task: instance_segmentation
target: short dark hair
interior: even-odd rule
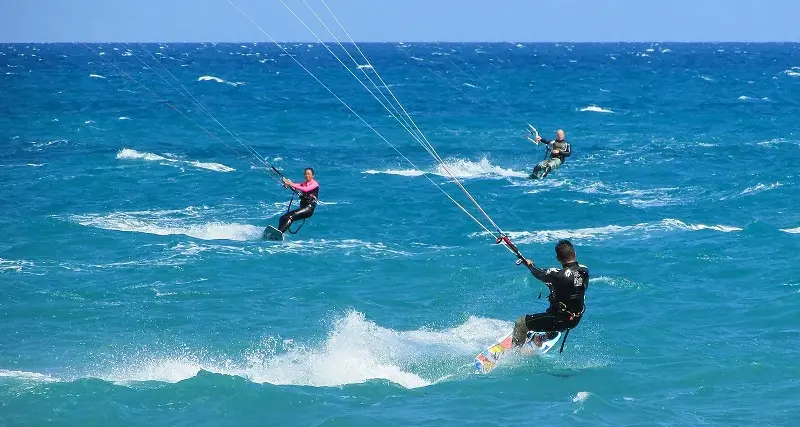
[[[313,168],[309,167],[307,167],[304,171],[304,172],[307,171],[311,171],[312,175],[315,175],[315,172]]]
[[[574,260],[576,256],[574,248],[571,242],[567,240],[560,240],[555,247],[556,256],[559,261],[562,262]]]

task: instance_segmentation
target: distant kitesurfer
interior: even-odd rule
[[[571,154],[571,149],[570,145],[565,139],[565,132],[559,128],[556,133],[556,140],[548,140],[537,135],[535,140],[550,146],[551,150],[549,159],[544,160],[535,167],[530,177],[538,179],[546,177],[551,171],[556,169],[562,165]]]
[[[284,185],[298,191],[300,196],[300,208],[285,213],[280,219],[278,228],[281,233],[285,232],[289,228],[293,221],[310,218],[313,214],[318,201],[319,185],[314,178],[315,176],[313,168],[306,168],[304,172],[305,181],[297,185],[287,178],[283,178]]]
[[[534,344],[539,347],[545,339],[551,339],[555,337],[555,333],[574,328],[578,325],[585,311],[584,296],[589,280],[589,273],[588,268],[577,263],[574,247],[568,240],[561,240],[555,247],[556,257],[562,265],[561,269],[552,268],[545,270],[538,268],[530,259],[526,259],[525,263],[535,278],[545,283],[550,291],[548,298],[551,306],[543,313],[522,316],[516,321],[512,336],[514,345],[519,346],[524,345],[529,331],[547,333],[546,337],[541,334],[534,334]]]

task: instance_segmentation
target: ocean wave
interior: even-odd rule
[[[457,178],[462,179],[487,178],[489,177],[498,178],[507,178],[511,177],[524,178],[529,174],[512,170],[493,165],[487,158],[483,158],[479,161],[475,162],[463,159],[446,159],[443,164],[438,164],[434,170],[430,171],[422,171],[414,169],[396,169],[376,170],[372,169],[361,172],[364,174],[384,174],[414,177],[429,174],[449,178],[451,174]]]
[[[182,210],[180,214],[163,213],[171,211],[145,211],[143,212],[117,212],[106,214],[73,215],[69,219],[81,225],[116,231],[140,233],[158,235],[184,235],[203,240],[228,240],[241,241],[261,239],[263,231],[262,227],[245,224],[229,223],[213,221],[207,222],[198,222],[202,219],[189,217]]]
[[[189,165],[197,168],[220,172],[230,172],[235,171],[235,169],[220,163],[214,163],[195,161],[189,161],[178,159],[173,156],[156,154],[145,152],[140,152],[132,149],[124,148],[117,153],[116,158],[122,160],[140,160],[165,162],[168,164],[176,164]]]
[[[218,83],[223,83],[232,86],[236,87],[237,86],[243,85],[246,83],[244,82],[229,82],[217,77],[213,76],[206,75],[198,78],[197,81],[200,82],[206,81],[210,81]]]
[[[202,351],[193,352],[185,350],[173,355],[135,356],[140,360],[120,360],[106,371],[91,375],[104,380],[124,384],[149,381],[174,383],[194,377],[202,371],[241,377],[255,383],[320,387],[334,387],[376,380],[384,380],[409,389],[425,387],[464,371],[464,361],[471,361],[475,354],[511,329],[511,322],[485,318],[471,317],[458,326],[440,330],[423,329],[399,331],[379,326],[357,311],[351,311],[333,321],[333,327],[320,343],[302,343],[281,337],[270,337],[259,343],[239,357],[213,357]]]
[[[469,83],[463,83],[463,86],[466,86],[472,88],[478,88],[477,86]]]
[[[617,235],[645,234],[655,232],[678,231],[694,231],[709,230],[727,233],[741,231],[742,228],[724,225],[688,224],[676,219],[667,218],[655,223],[641,223],[633,225],[609,225],[601,227],[595,227],[567,230],[545,230],[533,232],[524,231],[520,232],[508,232],[509,237],[519,244],[538,243],[545,243],[563,239],[582,240],[605,240]],[[485,232],[473,233],[469,237],[486,236]]]
[[[796,227],[796,228],[785,229],[781,229],[779,230],[786,233],[795,234],[800,234],[800,227]]]
[[[21,380],[40,382],[56,382],[60,380],[49,375],[33,372],[0,369],[0,378],[13,378]]]
[[[717,81],[713,78],[709,76],[703,75],[699,75],[699,79],[700,78],[703,80],[710,82],[715,82]]]
[[[0,258],[0,273],[11,271],[17,272],[21,272],[25,269],[33,266],[34,264],[28,261],[20,260],[9,260]]]
[[[45,142],[32,141],[30,142],[31,146],[30,148],[35,151],[41,151],[47,147],[53,146],[57,146],[69,143],[69,141],[65,139],[55,139],[57,140],[43,141]]]
[[[771,190],[782,186],[781,182],[776,182],[771,184],[764,184],[760,183],[754,186],[747,188],[740,193],[740,197],[745,195],[758,193]]]
[[[388,169],[383,171],[375,170],[367,170],[362,172],[362,174],[383,174],[404,176],[413,177],[420,176],[425,174],[425,172],[419,170],[413,169]]]
[[[373,66],[368,64],[364,64],[366,65],[358,65],[357,68],[360,69],[373,69]]]
[[[106,77],[98,74],[90,74],[89,77],[92,78],[106,79]]]
[[[433,173],[443,177],[450,177],[448,171],[457,178],[469,179],[470,178],[483,178],[487,177],[504,178],[512,177],[525,178],[529,175],[527,173],[515,171],[511,169],[507,169],[491,164],[489,160],[484,157],[478,162],[462,159],[446,159],[443,165],[438,165]]]
[[[783,73],[791,77],[800,77],[800,67],[793,67],[790,69],[784,70]]]
[[[132,120],[129,117],[125,116],[121,116],[117,119],[120,120]]]
[[[581,112],[592,112],[605,113],[612,114],[615,112],[614,111],[600,107],[596,105],[591,105],[580,109]]]

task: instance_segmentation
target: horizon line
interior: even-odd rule
[[[413,41],[391,40],[377,41],[373,40],[355,41],[356,44],[425,44],[429,43],[450,44],[476,44],[480,43],[503,44],[518,44],[522,43],[535,44],[623,44],[646,43],[661,44],[665,43],[676,44],[696,44],[700,43],[733,44],[800,44],[800,41],[780,40],[759,41],[755,40],[712,40],[690,41],[660,40],[639,40],[579,41],[570,40],[554,41],[540,41],[506,40],[484,41],[476,40],[464,41],[442,40],[417,40]],[[166,43],[179,44],[187,44],[210,43],[214,44],[229,43],[260,44],[275,44],[275,42],[268,40],[257,41],[253,40],[222,40],[218,41],[206,40],[183,40],[161,41],[157,40],[123,41],[93,41],[71,40],[69,41],[0,41],[0,44],[79,44],[83,43],[100,44],[110,44],[114,43],[125,44],[137,44],[141,43],[152,44],[162,44]],[[316,40],[311,41],[301,40],[278,40],[277,43],[297,43],[317,45],[328,44],[337,44],[334,40],[321,42]],[[341,44],[351,44],[354,42],[345,41]]]

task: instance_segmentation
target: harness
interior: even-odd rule
[[[306,220],[307,219],[303,219],[299,226],[293,231],[291,229],[291,223],[290,223],[288,228],[287,229],[288,232],[293,235],[298,233],[303,226]],[[287,207],[287,212],[288,214],[291,210],[292,204],[294,199],[294,195],[293,194]],[[301,201],[304,197],[309,197],[304,194],[300,196]]]

